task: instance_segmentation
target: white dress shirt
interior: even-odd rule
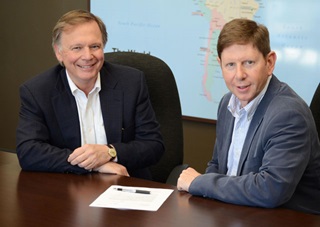
[[[77,87],[71,79],[67,71],[67,77],[68,81],[71,91],[75,98],[77,106],[79,118],[81,134],[81,145],[88,144],[107,144],[107,137],[105,131],[102,115],[100,102],[99,93],[101,89],[100,76],[99,72],[94,88],[88,93],[88,98],[85,93]]]

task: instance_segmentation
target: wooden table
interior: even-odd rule
[[[140,179],[95,173],[83,175],[31,172],[21,171],[16,155],[12,153],[0,152],[0,227],[26,226],[45,227],[53,226],[57,227],[66,226],[82,227],[111,226],[121,227],[144,226],[156,227],[161,226],[169,227],[173,226],[182,227],[192,226],[196,227],[209,226],[234,226],[238,227],[247,226],[282,226],[300,226],[320,226],[320,216],[284,209],[266,209],[232,205],[209,199],[192,196],[188,193],[178,192],[174,186]],[[104,208],[88,207],[92,202],[112,184],[128,186],[136,186],[175,189],[157,212],[129,210],[121,210]]]

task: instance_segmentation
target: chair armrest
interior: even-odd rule
[[[180,175],[183,170],[189,167],[189,165],[187,164],[183,164],[176,166],[171,172],[167,179],[166,183],[172,185],[176,186],[177,185],[177,181]]]

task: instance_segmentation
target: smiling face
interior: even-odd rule
[[[272,74],[274,67],[276,59],[276,54],[272,51],[265,57],[251,44],[240,45],[238,44],[234,44],[222,50],[221,56],[221,60],[219,57],[218,61],[221,67],[223,76],[226,84],[228,88],[240,101],[242,107],[246,106],[249,102],[253,100],[263,89],[267,82],[268,76]]]
[[[87,22],[75,25],[70,25],[64,29],[63,33],[62,31],[60,42],[54,46],[55,53],[57,58],[59,62],[63,62],[64,66],[65,66],[70,77],[79,89],[83,90],[87,95],[89,91],[90,92],[94,85],[98,74],[104,62],[104,59],[102,35],[97,23],[95,21]]]

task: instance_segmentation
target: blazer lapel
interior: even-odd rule
[[[218,113],[217,126],[217,131],[221,133],[220,134],[216,136],[222,137],[215,141],[220,141],[218,142],[222,144],[216,144],[217,148],[218,149],[225,152],[215,152],[214,150],[214,155],[216,154],[220,156],[218,156],[219,164],[219,172],[224,174],[228,172],[227,171],[228,153],[232,138],[233,131],[233,127],[235,119],[234,118],[230,112],[227,107],[232,93],[228,93],[222,100],[219,107]]]
[[[77,148],[77,147],[81,146],[81,141],[80,126],[76,102],[70,90],[67,80],[66,75],[64,69],[59,75],[61,80],[58,80],[56,88],[57,88],[57,94],[51,98],[54,110],[64,141],[68,148],[73,149]]]
[[[246,136],[241,155],[239,162],[239,166],[238,168],[237,175],[241,175],[242,171],[243,171],[244,163],[247,158],[253,139],[260,125],[263,120],[265,113],[270,103],[276,94],[279,88],[280,84],[279,80],[273,75],[270,81],[269,86],[255,113],[253,117]],[[255,150],[258,148],[253,148],[251,149]]]
[[[222,149],[223,150],[227,152],[221,152],[220,156],[221,154],[220,160],[223,160],[220,164],[219,168],[221,173],[227,173],[228,167],[227,169],[228,157],[228,153],[232,139],[233,130],[235,118],[232,115],[227,108],[225,108],[226,112],[225,111],[225,116],[228,116],[229,120],[227,121],[223,121],[226,123],[223,125],[224,129],[223,130],[225,138],[224,139],[224,145]]]
[[[108,143],[121,142],[122,134],[123,105],[123,92],[120,90],[116,90],[116,86],[118,82],[114,76],[106,70],[105,64],[100,73],[101,85],[101,90],[99,96],[100,97],[101,109]]]

